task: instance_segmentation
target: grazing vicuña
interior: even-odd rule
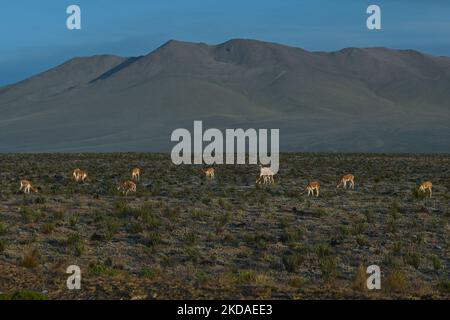
[[[343,187],[345,190],[347,187],[347,183],[349,183],[351,189],[354,189],[354,180],[355,178],[353,174],[347,174],[343,176],[342,176],[339,182],[336,187],[336,189]]]
[[[36,193],[38,192],[38,189],[32,186],[32,183],[29,181],[24,179],[20,181],[20,191],[24,191],[22,192],[27,193],[29,194],[31,190],[32,191]]]
[[[429,192],[429,196],[431,199],[432,193],[432,186],[433,186],[431,181],[425,181],[420,184],[419,190],[423,192],[426,192],[427,189]]]
[[[75,181],[79,182],[80,181],[84,182],[85,181],[87,177],[87,173],[84,171],[78,168],[73,171],[73,176],[75,180]]]
[[[136,192],[137,188],[136,184],[132,181],[129,180],[124,182],[117,188],[117,190],[122,192],[122,194],[127,195],[128,195],[129,192]]]

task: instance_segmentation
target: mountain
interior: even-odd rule
[[[285,151],[426,152],[450,152],[450,58],[434,56],[411,50],[396,50],[384,48],[348,48],[334,52],[311,52],[298,48],[252,40],[235,39],[218,45],[170,41],[145,56],[129,58],[105,55],[73,59],[48,71],[15,84],[0,88],[0,152],[145,151],[169,151],[174,144],[170,140],[170,133],[177,128],[192,128],[194,120],[203,120],[203,128],[280,128],[280,148]]]

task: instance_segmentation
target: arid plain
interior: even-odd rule
[[[281,155],[279,172],[271,186],[254,185],[259,168],[254,165],[215,166],[215,178],[212,182],[203,175],[202,166],[174,166],[167,154],[122,153],[100,154],[1,154],[0,160],[0,299],[23,297],[58,299],[271,299],[370,299],[375,298],[450,299],[450,155],[341,154],[287,153]],[[120,182],[129,179],[134,166],[142,169],[136,193],[124,196],[116,190]],[[367,291],[365,268],[374,264],[382,268],[381,290]],[[81,290],[68,290],[66,268],[77,264],[82,270]],[[356,176],[355,190],[335,190],[339,176],[350,172]],[[320,197],[308,197],[302,192],[310,179],[321,182]],[[28,195],[19,192],[19,180],[26,178],[40,190]],[[433,181],[433,195],[430,199],[418,191],[418,184],[425,180]],[[70,177],[74,168],[81,168],[89,174],[85,183],[77,183]]]

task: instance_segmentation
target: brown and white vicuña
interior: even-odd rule
[[[314,191],[316,191],[316,197],[320,197],[319,196],[320,183],[316,181],[310,181],[302,193],[308,192],[307,193],[308,198],[310,195],[314,196]]]
[[[140,168],[136,168],[138,167],[132,169],[132,173],[131,174],[132,180],[136,180],[134,181],[139,182],[140,178],[140,172],[141,172]]]
[[[204,169],[203,170],[203,171],[205,175],[208,179],[214,179],[215,175],[215,169],[211,167],[210,168]]]
[[[425,181],[420,184],[419,189],[422,192],[426,192],[428,190],[429,192],[429,196],[431,199],[432,195],[432,188],[433,186],[431,181]]]
[[[135,183],[133,181],[129,180],[128,180],[124,182],[117,188],[117,190],[122,192],[123,195],[129,195],[127,194],[131,192],[135,192],[137,191],[137,187]]]
[[[84,171],[78,168],[73,171],[73,176],[76,182],[80,182],[78,181],[84,182],[87,178],[87,173]]]
[[[30,181],[28,180],[23,179],[21,180],[20,181],[20,190],[18,191],[23,191],[24,193],[29,194],[31,191],[37,193],[38,191],[38,189],[34,187]]]
[[[273,184],[274,182],[274,174],[272,170],[268,167],[264,167],[260,165],[260,173],[256,180],[256,184]]]
[[[336,187],[336,189],[338,189],[342,187],[343,189],[347,189],[347,183],[349,183],[349,188],[354,189],[355,181],[354,183],[355,178],[353,174],[346,174],[341,177]]]

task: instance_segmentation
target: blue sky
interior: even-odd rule
[[[128,56],[146,54],[170,39],[217,44],[233,38],[249,38],[275,42],[295,46],[314,51],[331,51],[351,46],[358,47],[381,46],[414,49],[438,55],[450,55],[450,0],[423,1],[419,0],[316,0],[312,1],[292,0],[96,0],[40,0],[2,0],[0,8],[0,86],[18,81],[57,65],[73,57],[107,53]],[[371,4],[378,4],[382,10],[382,31],[369,31],[366,27],[366,7]],[[82,12],[82,30],[70,31],[66,28],[66,7],[72,4],[80,5]]]

